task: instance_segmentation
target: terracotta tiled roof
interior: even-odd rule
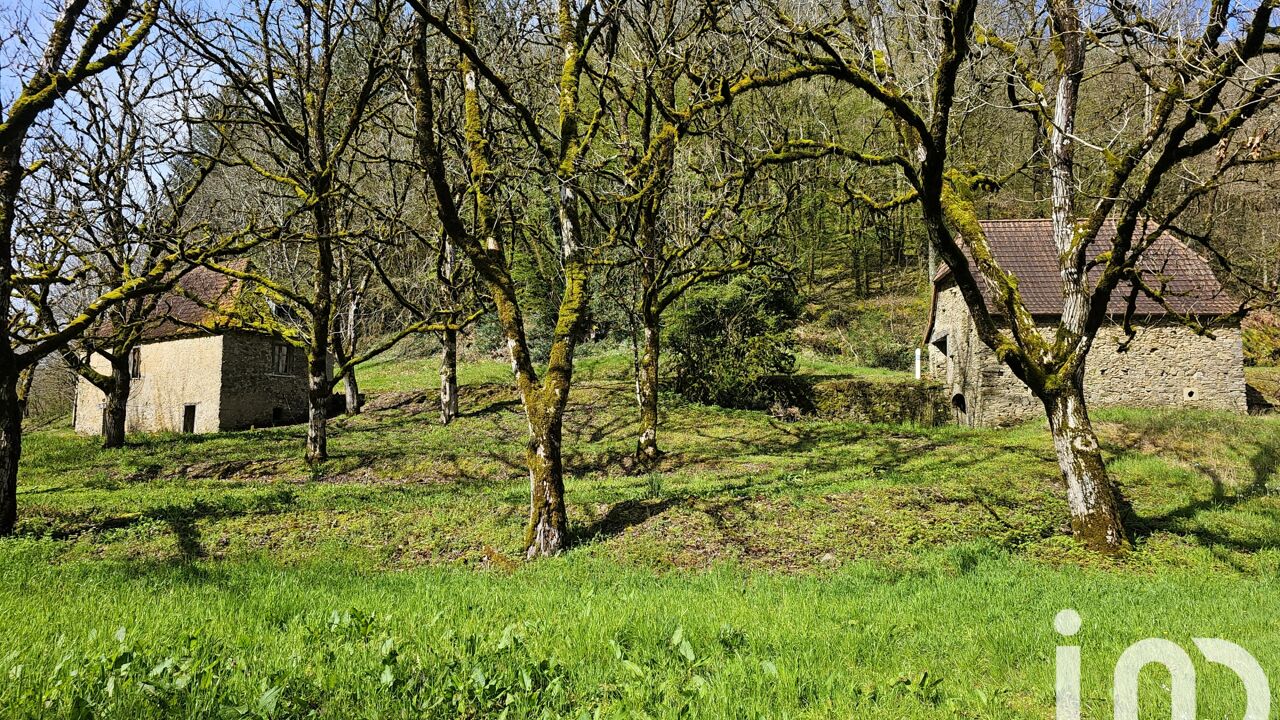
[[[1047,219],[1025,220],[989,220],[981,223],[997,262],[1017,278],[1019,292],[1032,315],[1055,317],[1061,314],[1063,297],[1057,250],[1053,242],[1051,221]],[[1208,316],[1230,314],[1238,309],[1238,304],[1224,291],[1206,260],[1172,235],[1164,234],[1145,253],[1139,264],[1148,285],[1163,289],[1163,297],[1178,313]],[[1088,250],[1090,260],[1110,249],[1116,236],[1115,222],[1107,221],[1099,231],[1097,239]],[[1132,283],[1123,282],[1113,292],[1108,307],[1109,313],[1119,316],[1126,311]],[[1167,315],[1166,309],[1155,301],[1140,293],[1135,304],[1135,314],[1147,318]],[[974,268],[974,274],[978,277],[989,306],[993,303],[991,290]],[[935,279],[935,287],[950,273],[944,266]],[[1094,267],[1089,276],[1095,281],[1102,271]]]
[[[225,324],[225,318],[222,312],[231,308],[240,294],[241,281],[205,267],[196,267],[181,278],[173,291],[166,293],[159,298],[143,333],[144,340],[154,340],[180,336],[215,332]],[[245,270],[246,261],[238,261],[227,265],[239,270]]]

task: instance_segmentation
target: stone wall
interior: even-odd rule
[[[286,373],[277,373],[273,365],[273,348],[278,342],[267,336],[244,333],[232,333],[225,335],[221,372],[224,379],[221,398],[221,428],[226,430],[287,424],[305,421],[307,413],[307,390],[305,353],[301,349],[288,347],[288,368]]]
[[[126,428],[128,432],[143,432],[182,431],[185,406],[195,405],[195,433],[215,432],[219,429],[222,382],[221,378],[223,337],[219,336],[203,336],[143,344],[139,348],[141,377],[133,379],[126,413]],[[83,434],[101,434],[105,395],[81,377],[77,382],[75,430]],[[102,372],[110,372],[110,365],[104,357],[97,355],[91,358],[91,366]]]
[[[907,378],[846,378],[821,381],[813,384],[812,390],[814,414],[823,419],[850,420],[865,423],[910,424],[929,427],[947,424],[951,418],[949,400],[941,383],[927,379],[919,381]]]
[[[1139,326],[1137,335],[1124,352],[1119,349],[1125,333],[1117,324],[1102,327],[1086,362],[1086,398],[1093,407],[1118,406],[1153,407],[1185,407],[1228,410],[1243,413],[1247,411],[1241,337],[1239,327],[1216,328],[1213,338],[1199,336],[1177,322],[1163,321]],[[949,388],[958,421],[971,425],[988,426],[1008,424],[1044,416],[1044,410],[1027,388],[980,342],[958,289],[951,285],[940,291],[935,308],[934,337],[948,333],[947,356],[935,347],[930,347],[929,370]],[[1052,332],[1048,323],[1040,331]]]

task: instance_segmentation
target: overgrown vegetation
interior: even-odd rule
[[[860,377],[828,380],[814,384],[812,391],[814,412],[821,417],[871,423],[909,423],[930,426],[942,425],[952,420],[952,407],[942,385],[932,380],[885,379]]]
[[[724,282],[706,285],[689,292],[671,314],[668,326],[668,343],[674,358],[675,387],[678,393],[692,401],[734,408],[763,409],[787,397],[786,376],[794,372],[796,359],[794,331],[801,309],[797,289],[789,277],[783,273],[758,271],[740,275]]]
[[[1255,312],[1245,318],[1241,325],[1242,337],[1246,365],[1267,367],[1280,365],[1280,319],[1272,312]]]

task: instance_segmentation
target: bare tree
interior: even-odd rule
[[[1088,546],[1105,553],[1126,547],[1117,491],[1109,478],[1085,405],[1083,382],[1086,357],[1101,326],[1113,319],[1107,308],[1117,287],[1131,287],[1129,310],[1139,294],[1170,307],[1159,282],[1141,269],[1144,255],[1165,232],[1179,230],[1179,218],[1189,205],[1243,164],[1264,159],[1240,135],[1249,131],[1250,121],[1275,102],[1278,75],[1265,64],[1275,53],[1272,3],[1238,6],[1228,0],[1215,0],[1198,22],[1192,12],[1145,15],[1132,4],[1102,2],[1083,8],[1071,0],[1055,0],[1045,9],[1018,6],[1026,14],[1047,13],[1052,61],[1042,64],[1035,35],[1010,35],[1019,25],[977,15],[986,8],[971,0],[902,6],[894,13],[871,0],[832,19],[822,7],[805,5],[777,13],[789,36],[777,45],[798,61],[823,68],[828,76],[856,88],[889,113],[898,125],[897,145],[877,153],[826,142],[783,142],[786,152],[841,155],[868,165],[897,169],[911,189],[897,201],[918,202],[933,247],[949,268],[973,316],[978,336],[1044,405],[1066,485],[1074,534]],[[958,161],[955,155],[956,122],[994,86],[1007,112],[1031,115],[1046,139],[1054,229],[1063,286],[1063,312],[1054,328],[1039,328],[1019,293],[1018,279],[997,263],[979,220],[976,198],[998,187],[1008,176]],[[1114,98],[1121,74],[1149,98],[1120,121],[1091,128],[1099,137],[1085,138],[1077,120],[1086,75],[1099,78]],[[1096,153],[1095,176],[1083,184],[1076,176],[1081,148]],[[893,48],[874,38],[877,25],[905,35]],[[1110,247],[1100,247],[1099,235],[1108,219],[1114,219],[1118,234]],[[991,70],[1005,82],[973,83],[968,79]],[[1201,237],[1202,246],[1221,260],[1211,238]],[[992,289],[993,307],[985,302],[981,282]],[[1210,331],[1192,316],[1187,319],[1200,332]],[[1041,20],[1021,27],[1045,27]]]
[[[86,313],[48,336],[37,338],[23,350],[16,332],[29,312],[20,299],[44,279],[28,275],[48,269],[20,267],[16,254],[14,228],[23,182],[31,170],[24,157],[28,137],[43,113],[53,107],[69,89],[125,60],[152,28],[159,6],[153,1],[140,7],[127,0],[108,3],[97,18],[88,14],[88,0],[72,0],[49,18],[49,29],[40,45],[34,27],[15,27],[5,34],[1,73],[16,80],[17,92],[7,100],[0,122],[0,312],[6,325],[0,337],[0,534],[12,533],[17,515],[16,492],[18,464],[21,453],[21,404],[18,387],[21,374],[83,332],[100,313],[119,301],[120,287],[90,305]],[[87,32],[80,31],[85,22],[91,23]]]
[[[722,112],[736,94],[748,88],[742,83],[723,89],[720,78],[741,76],[748,69],[749,55],[733,41],[744,36],[724,29],[730,22],[732,3],[641,0],[621,6],[620,68],[613,76],[604,79],[621,167],[618,174],[623,182],[620,206],[627,232],[618,233],[637,279],[632,315],[638,327],[635,349],[636,394],[641,423],[635,458],[643,465],[651,465],[661,454],[658,444],[659,405],[658,401],[662,314],[686,291],[697,284],[744,268],[752,262],[754,247],[742,247],[738,253],[714,253],[715,222],[741,194],[724,184],[710,190],[705,210],[669,200],[682,198],[673,186],[684,172],[681,145],[714,132]],[[692,229],[684,221],[690,213],[702,220]]]
[[[66,171],[63,158],[46,155],[33,160],[27,156],[35,149],[38,155],[55,146],[45,142],[33,149],[32,137],[77,132],[77,128],[52,121],[47,114],[86,81],[136,58],[135,52],[149,34],[158,17],[159,3],[107,2],[97,14],[91,13],[87,1],[72,0],[46,17],[47,33],[36,32],[33,27],[18,27],[3,35],[2,72],[16,81],[0,83],[0,88],[13,89],[0,119],[0,284],[0,299],[5,323],[0,345],[0,534],[12,533],[17,516],[16,485],[21,448],[22,399],[18,384],[45,358],[61,352],[113,308],[162,289],[182,269],[220,253],[235,252],[243,247],[242,237],[190,233],[168,244],[141,273],[89,289],[82,283],[102,246],[85,248],[76,209],[43,192],[25,193],[24,185],[38,175],[42,188],[57,187],[48,177]],[[17,224],[20,217],[31,218],[51,208],[64,210],[62,221]]]
[[[457,373],[458,335],[482,315],[481,304],[475,294],[474,275],[458,255],[449,234],[443,232],[431,209],[433,193],[422,181],[424,170],[414,149],[414,124],[410,107],[397,107],[385,116],[366,154],[378,159],[376,176],[364,183],[359,197],[379,236],[368,244],[361,258],[377,280],[369,290],[383,299],[374,312],[385,326],[428,322],[441,345],[440,388],[441,423],[447,425],[457,418],[460,406]],[[449,143],[462,147],[461,123],[452,117],[440,119],[439,130]],[[465,173],[456,173],[452,191],[456,203],[462,202],[466,195]],[[449,106],[444,94],[458,90],[443,83],[437,85],[438,105]],[[402,74],[401,83],[407,94],[412,90],[411,70]]]
[[[557,52],[535,56],[534,74],[520,79],[532,85],[542,77],[552,77],[554,111],[548,127],[528,101],[516,96],[515,83],[486,59],[477,28],[483,20],[470,0],[459,0],[454,19],[447,19],[427,5],[411,0],[418,19],[414,50],[414,99],[417,112],[418,150],[434,193],[439,220],[453,244],[466,255],[490,291],[512,360],[515,381],[528,422],[530,439],[526,456],[531,482],[531,508],[524,546],[529,557],[559,553],[568,541],[561,444],[564,413],[570,394],[575,349],[585,326],[590,295],[592,259],[597,249],[587,245],[582,178],[598,120],[582,103],[584,73],[592,57],[606,64],[612,51],[613,8],[590,0],[579,5],[570,0],[560,0],[554,11],[528,23],[536,28],[537,42]],[[495,190],[489,139],[482,136],[481,118],[486,100],[480,89],[483,82],[515,116],[513,127],[529,151],[538,172],[552,184],[564,282],[545,378],[540,380],[526,334],[517,284],[509,270],[503,245],[509,228],[500,227],[493,203]],[[465,150],[475,217],[474,233],[463,220],[454,196],[437,128],[434,85],[438,80],[427,59],[428,34],[433,30],[456,46],[464,112]]]
[[[305,456],[310,463],[327,459],[327,415],[334,376],[345,377],[363,358],[347,357],[333,373],[334,337],[342,310],[338,302],[338,250],[360,232],[343,224],[351,216],[346,198],[359,174],[358,140],[373,118],[394,100],[389,69],[396,53],[396,4],[379,0],[368,3],[344,3],[337,0],[256,0],[225,17],[181,20],[179,29],[196,55],[206,60],[218,76],[218,94],[208,101],[216,110],[208,120],[228,147],[216,160],[225,168],[249,170],[258,180],[262,193],[290,210],[282,244],[276,244],[275,258],[287,271],[271,273],[264,263],[246,270],[213,264],[213,268],[249,282],[273,304],[288,312],[260,312],[242,319],[256,329],[270,333],[306,351],[308,374],[308,429]],[[303,266],[309,278],[306,283],[293,283]]]
[[[56,133],[49,140],[50,151],[62,158],[63,172],[52,178],[58,196],[44,207],[46,218],[70,211],[77,225],[69,240],[80,247],[84,263],[79,292],[102,292],[126,283],[131,277],[146,276],[188,229],[184,211],[207,177],[211,163],[190,164],[182,152],[190,143],[187,124],[182,121],[194,69],[184,64],[180,46],[158,33],[136,52],[140,61],[123,64],[103,75],[86,80],[56,121],[59,126],[78,128],[76,134]],[[125,437],[127,403],[132,385],[134,349],[141,343],[160,295],[156,293],[129,299],[107,311],[89,334],[61,352],[68,365],[105,394],[104,447],[122,447]],[[89,361],[96,354],[106,360],[110,371],[102,372]],[[185,272],[185,266],[167,277],[164,287]],[[46,314],[50,332],[55,330],[58,318]]]
[[[518,391],[529,423],[530,441],[526,457],[531,479],[531,510],[525,549],[529,557],[557,553],[567,542],[561,445],[563,418],[571,387],[574,351],[588,320],[592,268],[629,228],[624,210],[604,207],[604,178],[617,177],[607,167],[608,161],[592,154],[604,131],[604,117],[614,116],[618,134],[648,121],[649,135],[632,161],[633,186],[624,203],[642,209],[662,193],[671,172],[675,142],[705,111],[730,104],[732,98],[751,89],[776,86],[804,76],[810,69],[790,66],[772,71],[747,62],[712,68],[704,78],[690,72],[694,100],[677,104],[671,94],[687,72],[680,66],[645,58],[649,68],[660,68],[667,77],[623,109],[614,80],[624,3],[561,0],[549,10],[530,9],[537,17],[487,17],[469,0],[460,0],[449,17],[420,0],[408,0],[419,16],[415,81],[419,149],[445,233],[468,258],[489,290],[510,352]],[[525,329],[518,282],[512,277],[504,244],[518,235],[519,221],[499,213],[495,201],[500,194],[517,195],[521,185],[534,185],[529,169],[549,187],[562,283],[545,377],[539,379]],[[428,40],[432,31],[456,48],[465,141],[461,161],[468,169],[474,231],[469,229],[450,190],[450,160],[441,141],[435,86],[443,79],[428,61]],[[496,106],[506,117],[504,148],[527,150],[528,159],[495,158],[493,143],[502,138],[484,134],[483,117]],[[709,3],[708,29],[724,8]],[[495,171],[499,165],[521,171],[499,178]],[[481,26],[503,31],[494,38],[480,35]],[[642,12],[633,17],[633,30],[644,22]],[[640,53],[671,50],[651,45]]]

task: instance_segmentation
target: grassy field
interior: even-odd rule
[[[56,428],[29,435],[21,478],[19,538],[0,542],[1,715],[19,717],[493,717],[1048,718],[1053,708],[1054,614],[1072,606],[1086,619],[1074,642],[1084,647],[1086,718],[1110,717],[1110,672],[1122,648],[1143,637],[1225,637],[1248,647],[1269,671],[1280,672],[1280,621],[1274,613],[1280,564],[1280,420],[1205,413],[1110,411],[1096,414],[1112,470],[1132,505],[1137,548],[1121,561],[1105,561],[1081,552],[1063,533],[1066,510],[1048,437],[1038,423],[1002,431],[777,421],[766,414],[701,407],[666,397],[662,441],[669,453],[655,473],[636,476],[623,469],[636,432],[625,356],[609,355],[582,363],[567,430],[568,494],[575,547],[558,560],[528,564],[516,560],[528,494],[521,461],[524,428],[501,362],[464,367],[463,418],[447,430],[438,425],[433,395],[435,360],[382,362],[366,368],[362,381],[373,396],[368,414],[335,422],[330,464],[315,472],[300,462],[302,427],[205,436],[139,437],[115,452]],[[1227,671],[1200,661],[1200,717],[1239,717],[1243,693]],[[826,376],[852,370],[807,361],[805,371]],[[1155,698],[1162,678],[1149,671],[1143,685]]]

